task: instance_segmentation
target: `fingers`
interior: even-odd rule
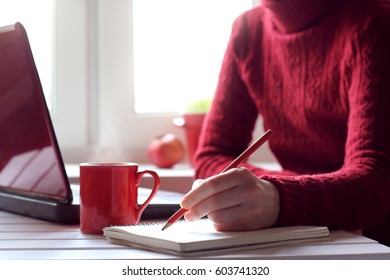
[[[242,230],[249,230],[272,226],[277,220],[279,213],[279,194],[277,188],[270,182],[259,179],[248,170],[240,168],[241,169],[233,169],[229,171],[202,181],[194,182],[193,189],[182,199],[181,206],[190,210],[184,215],[187,220],[195,220],[207,215],[214,224],[216,229],[221,231]]]
[[[248,169],[236,168],[226,172],[209,178],[204,180],[196,180],[193,185],[191,191],[186,194],[183,198],[181,202],[181,207],[189,209],[201,202],[214,195],[230,189],[235,187],[243,183],[249,173]]]
[[[213,211],[208,214],[208,218],[213,222],[216,229],[220,231],[228,231],[251,230],[273,226],[276,221],[279,211],[278,203],[263,190],[263,192],[259,192],[259,195],[255,196],[240,204],[229,208],[223,208]]]
[[[203,217],[211,212],[218,210],[232,207],[237,206],[245,202],[246,196],[242,194],[242,192],[239,187],[234,187],[228,190],[217,193],[208,197],[200,202],[194,206],[190,208],[189,212],[187,212],[185,216],[187,220],[195,220]]]
[[[250,230],[258,229],[264,227],[265,227],[258,222],[258,220],[254,220],[255,214],[250,211],[246,206],[242,204],[234,207],[222,209],[209,213],[208,217],[214,224],[215,229],[219,231],[227,231]]]
[[[260,196],[259,192],[263,191],[256,184],[259,179],[251,180],[253,175],[246,169],[236,169],[231,171],[205,180],[184,197],[181,204],[183,208],[190,209],[184,217],[188,220],[196,220],[214,211],[231,207],[238,206],[245,203],[246,204],[254,198]]]

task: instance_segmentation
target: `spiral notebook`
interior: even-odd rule
[[[230,253],[245,250],[257,249],[292,244],[329,239],[330,234],[327,227],[307,226],[277,227],[251,231],[219,232],[215,230],[212,223],[206,219],[202,219],[195,222],[188,222],[181,220],[165,231],[160,230],[164,223],[146,223],[129,226],[115,226],[104,228],[104,236],[109,240],[114,243],[180,256],[199,256]]]

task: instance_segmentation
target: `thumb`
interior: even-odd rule
[[[195,189],[205,180],[201,179],[198,179],[194,181],[191,188],[194,189]]]

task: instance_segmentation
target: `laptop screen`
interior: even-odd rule
[[[26,34],[24,28],[18,23],[11,26],[0,28],[0,191],[18,193],[29,196],[50,198],[68,203],[70,199],[69,184],[60,155],[42,90]]]

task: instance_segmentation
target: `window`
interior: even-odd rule
[[[98,161],[130,161],[142,163],[148,162],[147,147],[151,140],[159,135],[171,132],[177,134],[185,142],[184,131],[172,125],[172,120],[186,100],[177,96],[184,96],[191,98],[201,93],[213,94],[222,57],[225,50],[233,19],[240,13],[252,5],[252,0],[115,0],[106,1],[85,0],[1,0],[0,22],[6,24],[20,21],[26,27],[44,90],[48,98],[54,127],[62,153],[66,162]],[[181,64],[173,64],[172,59],[168,59],[173,69],[158,68],[164,61],[153,61],[148,58],[152,53],[156,55],[155,59],[166,59],[172,56],[179,58],[178,63],[189,57],[184,66],[198,63],[196,71],[188,74]],[[182,40],[175,44],[179,49],[173,50],[169,48],[169,42],[183,30],[189,31],[190,37],[181,36]],[[149,39],[157,37],[165,30],[174,32],[165,32],[163,37],[156,45],[162,47],[156,51],[150,49]],[[22,19],[10,17],[12,9],[30,18]],[[152,27],[161,26],[157,34],[145,36],[154,29],[147,25],[152,21]],[[175,19],[162,24],[162,19],[156,17],[163,14]],[[159,12],[149,23],[144,21],[153,11]],[[174,83],[182,72],[186,74],[179,79],[192,78],[181,83]],[[192,54],[199,53],[202,49],[212,57],[202,54],[194,60]],[[186,19],[192,19],[201,22],[195,27],[190,25]],[[221,20],[211,20],[216,14],[224,13]],[[176,96],[164,97],[172,91],[172,85]],[[212,21],[213,27],[207,28],[206,20]],[[211,42],[209,45],[196,45],[196,42]],[[145,100],[153,100],[152,104],[145,105]],[[171,74],[173,80],[169,75],[159,79],[161,74]],[[203,74],[204,69],[211,70],[207,74]],[[181,101],[170,104],[173,99]],[[195,45],[195,51],[188,49]],[[203,63],[199,57],[205,57]],[[174,72],[175,68],[181,71]]]
[[[28,35],[35,62],[37,67],[45,94],[49,109],[52,107],[52,39],[53,5],[52,0],[0,0],[0,26],[10,25],[16,22],[22,23],[25,28]]]
[[[136,113],[158,113],[177,112],[184,108],[185,104],[196,99],[211,97],[214,92],[223,56],[229,37],[232,23],[239,14],[253,6],[253,0],[134,0],[133,5],[133,48],[134,68],[134,105]]]
[[[185,135],[183,130],[174,126],[172,122],[177,113],[162,112],[160,108],[165,108],[156,97],[149,97],[150,103],[158,104],[159,112],[150,111],[147,115],[138,113],[134,110],[135,106],[134,92],[140,84],[136,82],[137,61],[135,57],[140,50],[137,46],[135,40],[137,32],[146,32],[142,28],[138,31],[136,16],[133,18],[139,7],[139,2],[145,2],[149,4],[149,14],[153,9],[165,14],[179,8],[184,11],[184,2],[199,13],[199,19],[203,18],[201,10],[193,8],[199,3],[206,7],[211,2],[217,1],[222,9],[229,0],[222,1],[214,0],[200,0],[196,1],[182,0],[174,2],[170,0],[151,1],[143,0],[126,1],[120,0],[112,0],[110,1],[98,1],[96,8],[96,38],[97,46],[96,55],[97,59],[96,68],[89,65],[89,69],[96,69],[96,82],[95,86],[97,94],[92,103],[97,102],[95,107],[98,124],[92,128],[88,126],[91,131],[94,140],[89,146],[89,151],[87,159],[100,160],[121,160],[139,162],[148,162],[147,153],[147,148],[152,139],[165,133],[175,133],[185,142]],[[222,52],[215,67],[207,66],[209,68],[219,69],[221,60],[226,46],[234,15],[226,28],[226,36],[221,43]],[[149,84],[157,84],[157,89],[161,86],[155,81],[156,75],[145,71],[145,75]],[[178,7],[172,6],[161,7],[157,2],[172,3],[177,3]],[[238,8],[235,12],[235,18],[244,10]],[[213,81],[208,83],[211,89],[216,86]],[[174,98],[164,97],[164,101],[170,101]],[[153,92],[156,96],[163,94],[159,91]],[[210,74],[210,79],[216,79],[215,74]],[[79,152],[75,156],[76,160],[83,153]],[[158,21],[153,21],[155,26],[162,24]],[[169,74],[169,71],[161,70],[158,75],[164,72]],[[246,0],[236,0],[237,4]],[[162,62],[154,62],[155,67]],[[166,84],[169,91],[170,83]],[[160,42],[153,44],[159,46]],[[138,67],[142,61],[138,61]],[[75,153],[75,149],[69,151]],[[92,96],[96,93],[90,92]]]
[[[77,161],[87,158],[87,153],[83,151],[88,150],[90,135],[88,128],[88,110],[87,105],[88,93],[87,86],[89,81],[87,67],[88,63],[87,48],[89,40],[88,33],[88,24],[90,0],[0,0],[0,25],[9,25],[20,21],[24,26],[28,36],[34,58],[59,142],[61,148],[66,159]],[[81,155],[72,158],[72,154]]]

